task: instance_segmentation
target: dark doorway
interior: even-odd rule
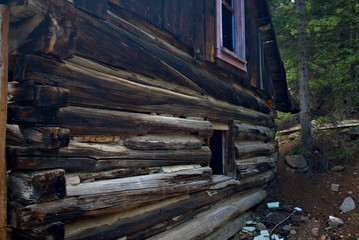
[[[212,152],[212,158],[210,162],[210,167],[212,168],[213,174],[224,174],[223,168],[224,162],[224,131],[214,130],[213,134],[210,140],[210,148]]]

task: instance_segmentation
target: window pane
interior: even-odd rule
[[[233,15],[232,11],[224,4],[222,4],[222,31],[223,47],[224,47],[232,51],[234,51],[234,38],[233,31],[234,33]],[[232,7],[233,7],[232,2],[231,0],[226,0],[226,3]]]

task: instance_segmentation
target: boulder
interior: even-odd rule
[[[303,155],[290,155],[285,158],[286,163],[292,168],[294,169],[303,170],[303,171],[308,169],[309,165],[306,159],[305,159]]]

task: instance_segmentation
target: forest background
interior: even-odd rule
[[[295,13],[295,4],[293,0],[270,0],[272,17],[282,58],[287,74],[287,80],[292,94],[299,102],[297,31],[297,27],[300,21],[305,21],[307,28],[307,46],[309,82],[310,88],[310,105],[311,115],[313,119],[324,119],[328,121],[339,120],[351,118],[359,118],[359,81],[358,77],[359,71],[359,19],[358,15],[359,9],[359,4],[357,0],[306,0],[306,13],[304,17]],[[289,114],[279,114],[279,118],[287,117]]]

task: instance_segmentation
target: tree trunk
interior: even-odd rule
[[[305,13],[305,0],[296,0],[296,12],[299,16],[300,21],[297,27],[298,33],[297,47],[298,55],[298,71],[299,75],[300,97],[300,109],[301,107],[300,116],[301,127],[302,141],[302,146],[305,151],[310,150],[313,145],[311,130],[311,124],[309,104],[310,102],[309,84],[308,71],[308,63],[306,47],[306,20],[304,19]]]

